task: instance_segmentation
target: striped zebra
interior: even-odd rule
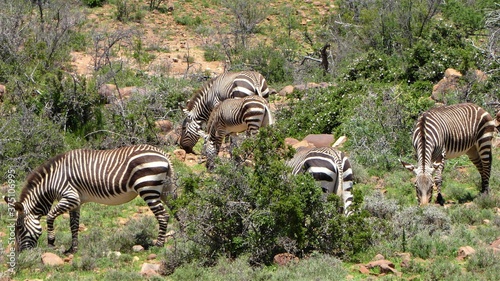
[[[227,99],[218,104],[213,110],[207,123],[207,133],[200,131],[199,134],[203,136],[205,140],[203,151],[207,158],[207,168],[211,171],[214,167],[214,161],[226,136],[230,134],[246,131],[247,135],[253,135],[257,133],[260,127],[272,125],[274,121],[266,99],[259,96],[247,96],[240,99]]]
[[[292,168],[292,174],[296,175],[300,173],[310,173],[316,181],[320,183],[322,190],[326,193],[336,193],[343,201],[343,210],[345,215],[349,215],[351,212],[349,208],[353,200],[352,190],[353,184],[353,175],[350,162],[347,156],[342,152],[332,147],[315,147],[311,148],[305,147],[299,147],[292,159],[286,161],[286,165]]]
[[[416,176],[415,184],[419,205],[426,205],[432,200],[433,187],[436,186],[438,195],[437,200],[442,206],[444,202],[441,194],[442,172],[446,160],[466,154],[480,172],[482,183],[481,193],[488,193],[492,157],[491,142],[495,128],[494,122],[489,113],[477,105],[468,103],[432,108],[420,116],[414,129],[412,138],[418,161],[417,166],[401,161],[402,165],[409,170],[414,172]]]
[[[144,199],[155,216],[159,224],[159,232],[156,246],[163,246],[166,238],[167,225],[169,217],[162,203],[167,201],[167,197],[175,194],[174,171],[168,155],[157,148],[147,145],[137,145],[108,150],[89,150],[83,149],[73,150],[53,157],[33,171],[28,177],[20,195],[20,199],[17,203],[13,197],[5,198],[6,202],[17,211],[16,234],[16,246],[19,251],[35,247],[42,232],[40,222],[41,216],[47,216],[48,245],[53,247],[55,241],[54,220],[60,215],[66,212],[70,212],[70,225],[72,236],[72,245],[65,253],[77,252],[78,246],[78,234],[80,211],[80,206],[87,202],[94,202],[109,205],[119,205],[130,201],[138,195]],[[52,208],[54,201],[59,202]]]
[[[240,98],[251,95],[257,95],[267,99],[270,93],[275,91],[269,89],[265,79],[260,73],[253,71],[243,71],[241,72],[226,72],[209,81],[203,85],[201,89],[197,91],[189,101],[185,110],[186,116],[183,121],[179,141],[179,145],[189,153],[193,153],[192,149],[200,137],[199,132],[203,125],[209,118],[211,112],[216,105],[222,101],[231,98]]]

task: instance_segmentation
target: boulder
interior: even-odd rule
[[[443,79],[441,79],[435,86],[434,84],[431,97],[434,101],[438,102],[442,102],[445,101],[445,95],[450,91],[456,90],[457,88],[459,79],[462,77],[462,74],[456,70],[450,68],[445,71]]]
[[[283,254],[278,254],[274,256],[274,263],[280,266],[284,266],[289,264],[291,262],[297,263],[299,262],[299,258],[292,254],[288,253],[281,253]]]
[[[160,265],[161,264],[144,263],[141,268],[140,274],[144,276],[149,277],[159,275]]]
[[[285,145],[289,145],[292,146],[298,143],[299,141],[297,139],[293,138],[285,138],[284,143],[285,141]]]
[[[62,265],[64,264],[64,260],[54,253],[47,252],[43,254],[42,253],[41,259],[42,257],[42,262],[44,265],[51,266],[57,266]]]
[[[173,125],[171,121],[169,120],[157,120],[156,122],[155,120],[155,125],[161,132],[166,133],[170,132],[173,128]]]
[[[306,136],[303,140],[304,140],[312,144],[316,147],[324,147],[326,146],[330,147],[335,140],[334,136],[331,134],[311,134]]]
[[[186,160],[186,151],[182,149],[177,149],[173,151],[174,156],[179,160],[183,162]]]
[[[0,84],[0,102],[6,94],[6,89],[5,85]]]
[[[278,95],[281,96],[285,96],[292,93],[294,90],[294,86],[290,85],[286,86],[279,91]]]
[[[459,248],[458,253],[457,259],[459,260],[463,260],[469,257],[474,254],[475,254],[476,250],[469,246],[464,246]]]
[[[291,146],[296,149],[297,149],[301,147],[314,148],[315,146],[315,145],[305,140],[301,141]]]

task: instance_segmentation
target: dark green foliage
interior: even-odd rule
[[[277,253],[287,252],[302,256],[315,250],[341,257],[350,258],[369,243],[370,231],[363,219],[365,215],[357,210],[360,203],[359,193],[354,206],[354,214],[347,218],[339,212],[342,203],[335,194],[326,198],[309,174],[292,176],[282,160],[290,156],[283,144],[284,137],[272,129],[262,128],[256,138],[245,141],[236,153],[234,160],[224,160],[216,167],[215,174],[204,178],[195,178],[185,181],[186,188],[183,193],[186,198],[180,205],[178,214],[181,219],[181,224],[186,226],[187,237],[208,251],[211,257],[224,256],[231,258],[237,257],[245,253],[250,253],[249,261],[253,264],[269,264]],[[236,159],[247,159],[251,154],[254,164],[253,168],[247,167],[236,161]]]

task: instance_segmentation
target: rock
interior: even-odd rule
[[[169,120],[157,120],[156,122],[155,120],[155,125],[161,132],[166,133],[170,132],[173,128],[173,125],[171,121]]]
[[[278,93],[279,96],[285,96],[289,94],[293,93],[294,89],[294,86],[290,85],[289,85],[281,89]]]
[[[315,146],[315,145],[307,141],[303,140],[304,141],[301,141],[291,146],[296,149],[303,147],[310,148],[314,148]]]
[[[400,266],[404,268],[410,266],[411,258],[411,254],[409,253],[398,253],[400,254],[396,254],[402,259]]]
[[[139,257],[135,256],[134,256],[132,260],[134,262],[138,261],[141,259]]]
[[[393,273],[397,274],[398,272],[395,268],[394,264],[391,261],[383,259],[381,260],[373,261],[365,265],[368,269],[375,268],[373,267],[378,267],[380,268],[380,272],[385,274],[386,273]]]
[[[368,275],[370,274],[370,270],[365,266],[363,265],[359,265],[359,272],[363,274]]]
[[[135,252],[139,252],[144,251],[144,247],[141,245],[134,245],[132,248],[133,251]]]
[[[383,255],[379,254],[377,254],[374,258],[375,261],[382,260],[386,259],[385,258]]]
[[[444,77],[450,79],[457,79],[463,76],[462,75],[459,71],[458,71],[454,69],[450,68],[449,68],[445,70]]]
[[[155,254],[150,254],[149,256],[148,254],[147,260],[152,260],[156,259],[157,255]]]
[[[144,263],[142,266],[140,273],[142,275],[148,277],[159,275],[160,265],[161,264]]]
[[[331,134],[309,134],[311,135],[307,135],[303,140],[308,141],[308,142],[313,144],[316,147],[323,147],[327,146],[330,147],[335,140],[334,136]]]
[[[274,263],[280,266],[284,266],[290,263],[291,262],[297,263],[299,262],[299,258],[292,254],[288,253],[281,253],[283,254],[278,254],[274,256]]]
[[[63,265],[64,263],[63,259],[61,258],[57,255],[53,253],[48,252],[43,254],[42,255],[42,263],[45,265],[52,266],[56,266]]]
[[[183,162],[186,160],[186,151],[182,149],[177,149],[173,151],[174,156],[179,160]]]
[[[469,257],[474,254],[475,254],[476,250],[469,246],[459,247],[457,259],[459,260],[463,260]]]
[[[292,146],[299,142],[297,139],[293,138],[285,138],[284,143],[285,141],[285,145],[289,145]]]
[[[442,102],[445,100],[445,96],[449,91],[453,91],[457,88],[459,79],[462,77],[462,74],[456,70],[450,68],[445,71],[444,78],[442,79],[435,85],[434,84],[431,97],[434,101],[438,102]]]

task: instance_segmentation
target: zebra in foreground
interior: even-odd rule
[[[316,181],[320,183],[322,190],[326,193],[334,193],[341,197],[344,205],[343,210],[345,215],[351,214],[349,207],[352,203],[353,199],[352,191],[353,183],[353,175],[350,162],[347,156],[342,152],[332,147],[317,147],[311,148],[305,147],[301,147],[296,150],[294,157],[285,163],[292,168],[292,174],[296,175],[300,173],[310,173]]]
[[[82,149],[74,150],[61,154],[50,159],[36,169],[28,176],[18,202],[12,197],[5,197],[6,202],[17,210],[16,235],[16,247],[19,251],[36,247],[37,241],[43,231],[40,222],[41,216],[47,216],[48,246],[55,246],[54,220],[60,215],[69,211],[70,215],[70,225],[72,236],[72,245],[65,253],[77,252],[78,246],[78,235],[80,207],[83,203],[94,202],[109,205],[119,205],[130,201],[138,195],[144,199],[160,224],[156,246],[163,246],[166,238],[167,225],[169,217],[161,201],[166,202],[169,196],[175,194],[174,172],[168,155],[157,148],[147,145],[137,145],[108,150],[88,150]],[[54,201],[59,201],[52,209]]]
[[[225,136],[233,133],[237,133],[246,131],[247,136],[256,134],[261,127],[272,125],[274,122],[267,101],[263,97],[257,96],[248,96],[240,99],[227,99],[218,104],[213,110],[207,123],[207,133],[200,131],[199,134],[203,136],[205,140],[203,151],[207,158],[207,169],[212,170],[214,167],[214,161],[217,156]]]
[[[438,195],[437,202],[443,205],[444,200],[441,194],[442,174],[446,160],[466,154],[476,167],[481,175],[481,193],[489,193],[489,182],[492,158],[491,143],[495,128],[494,122],[489,113],[477,105],[468,103],[454,105],[432,108],[420,116],[414,129],[412,138],[418,161],[417,166],[401,161],[402,165],[409,170],[414,172],[416,176],[415,184],[418,200],[420,205],[428,204],[432,200],[433,187],[436,186]]]
[[[179,144],[187,153],[193,153],[192,149],[200,137],[199,133],[204,123],[208,120],[213,109],[217,104],[224,100],[231,98],[241,98],[246,96],[255,95],[263,97],[267,99],[270,93],[275,91],[269,89],[265,79],[260,73],[253,71],[243,71],[241,72],[225,72],[204,84],[201,89],[197,91],[189,101],[185,110],[186,116],[183,121],[179,140]]]

